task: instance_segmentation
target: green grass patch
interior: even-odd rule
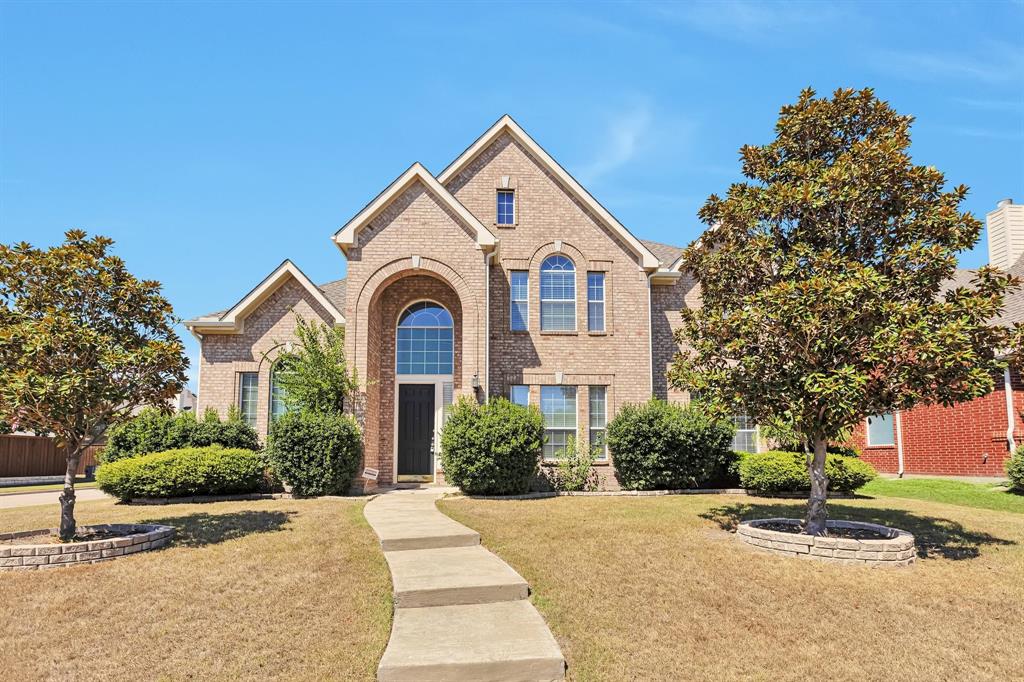
[[[905,479],[877,478],[859,489],[856,493],[876,497],[892,497],[930,501],[975,508],[1018,513],[1024,513],[1024,496],[1008,491],[1005,485],[932,478],[909,478]]]

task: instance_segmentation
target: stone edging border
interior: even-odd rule
[[[888,536],[884,539],[861,540],[850,538],[811,536],[771,530],[759,527],[771,523],[780,523],[797,526],[801,523],[795,519],[776,518],[745,521],[738,525],[736,535],[742,541],[761,550],[780,555],[819,560],[842,564],[875,567],[895,567],[908,566],[916,561],[915,536],[905,531],[876,524],[852,521],[830,520],[826,522],[826,528],[864,529]]]
[[[537,492],[518,495],[489,496],[485,495],[467,495],[461,492],[449,494],[450,497],[465,497],[470,499],[491,500],[524,500],[565,497],[649,497],[675,495],[701,495],[708,494],[735,495],[787,499],[806,499],[807,493],[760,493],[741,488],[721,488],[719,489],[685,489],[642,491],[634,490],[602,491],[571,491]],[[840,493],[834,494],[829,492],[829,499],[857,499],[857,495]]]
[[[126,534],[120,537],[86,542],[56,543],[50,544],[0,545],[0,570],[27,570],[65,567],[82,564],[91,564],[161,547],[170,543],[176,532],[173,527],[159,524],[100,524],[80,527],[80,531],[118,531]],[[0,534],[0,541],[4,541],[45,534],[56,534],[57,529],[43,529]]]
[[[248,493],[246,494],[224,495],[200,495],[184,497],[164,498],[134,498],[121,502],[122,504],[135,505],[160,505],[236,501],[276,499],[292,499],[292,495],[288,493]]]

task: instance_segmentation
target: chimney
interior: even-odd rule
[[[1012,199],[1007,198],[998,202],[995,210],[987,214],[986,218],[989,256],[989,264],[1005,271],[1010,269],[1024,253],[1024,204],[1015,204]]]

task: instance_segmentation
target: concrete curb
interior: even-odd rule
[[[467,495],[460,492],[456,493],[451,493],[446,497],[453,498],[461,497],[480,500],[521,500],[544,499],[558,497],[652,497],[686,495],[731,495],[768,498],[806,500],[808,495],[804,493],[762,493],[740,488],[724,488],[720,489],[688,489],[641,491],[631,490],[609,491],[584,491],[538,492],[519,495],[490,496],[478,495]],[[844,493],[829,493],[829,499],[859,499],[859,495]]]

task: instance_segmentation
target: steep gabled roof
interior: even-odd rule
[[[418,182],[422,184],[449,207],[469,227],[474,231],[477,243],[482,249],[489,250],[497,244],[497,238],[474,216],[440,183],[418,161],[394,181],[345,225],[334,234],[333,240],[340,249],[347,254],[347,249],[354,244],[359,232],[408,188]]]
[[[184,321],[185,326],[194,333],[239,333],[244,329],[244,319],[289,279],[293,278],[314,297],[334,319],[336,325],[345,325],[345,319],[335,302],[325,294],[325,290],[318,287],[291,261],[286,259],[269,275],[229,310]],[[341,301],[344,296],[344,281],[340,280],[324,286],[334,285],[335,289],[331,293],[337,294],[337,284],[341,283]]]
[[[444,186],[463,170],[484,150],[503,134],[508,134],[527,149],[543,165],[585,206],[605,224],[607,228],[618,235],[639,257],[643,268],[651,270],[659,268],[659,258],[627,229],[542,148],[509,116],[505,115],[492,126],[444,170],[437,179]],[[660,263],[667,267],[670,263]]]

